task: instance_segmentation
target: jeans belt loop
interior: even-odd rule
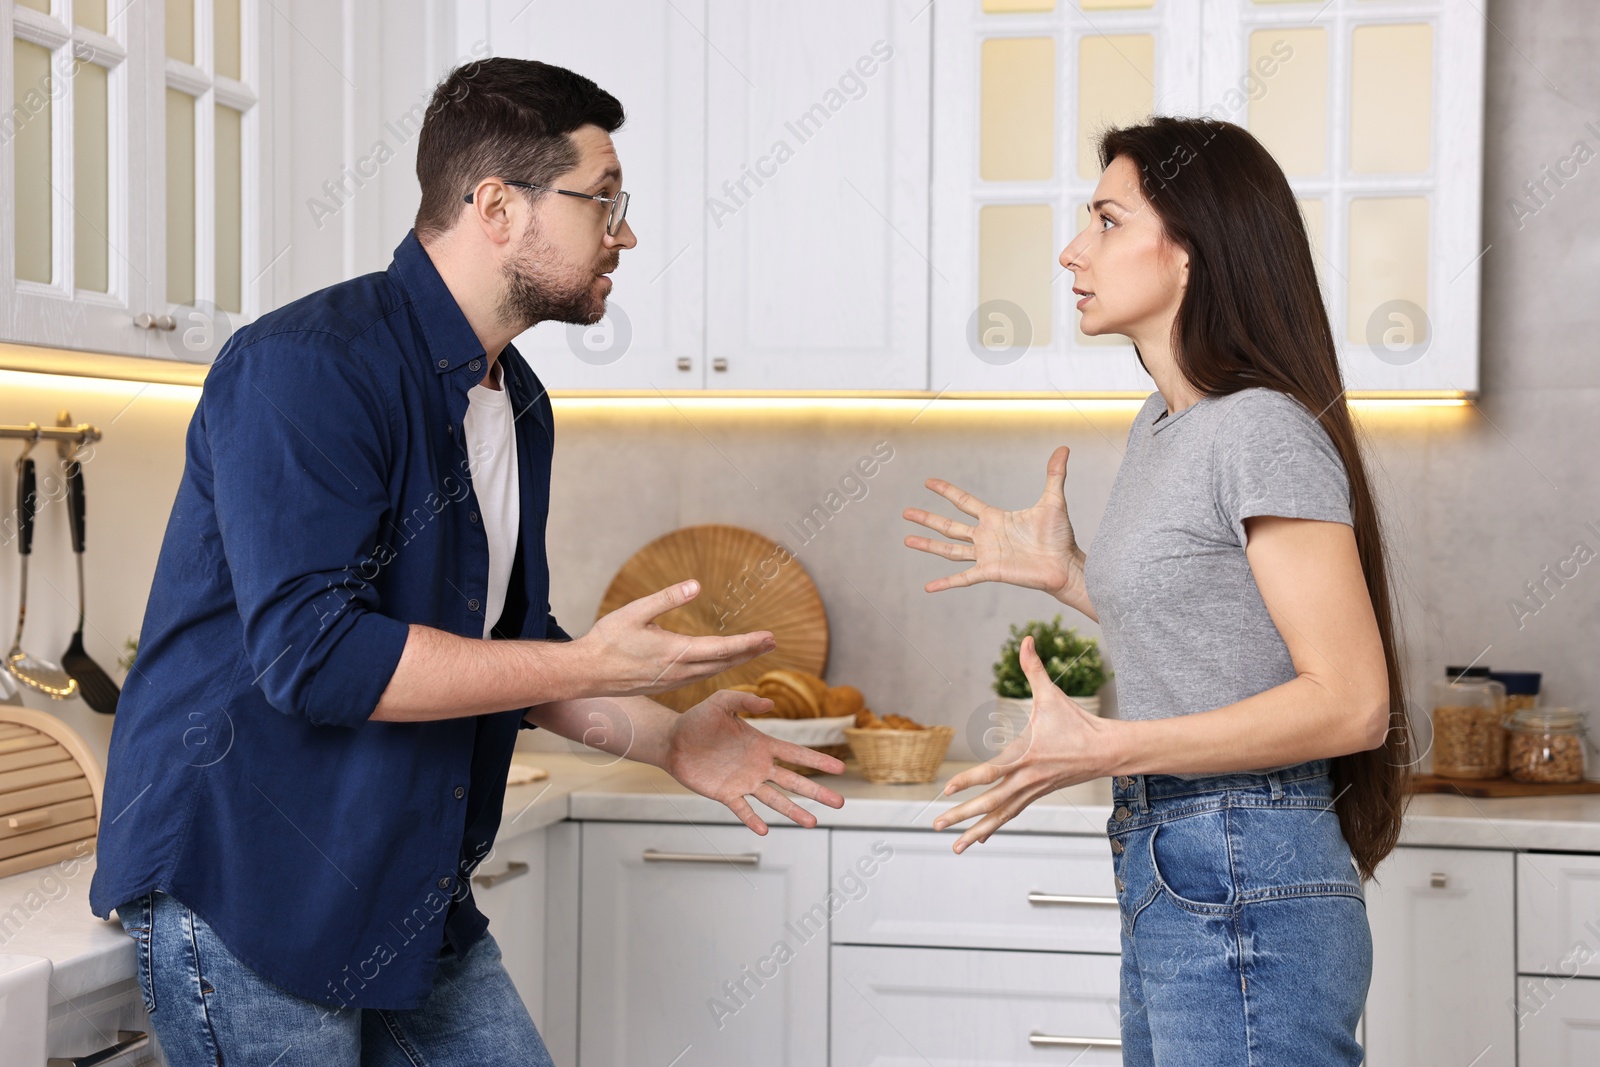
[[[1150,810],[1147,788],[1147,775],[1140,774],[1134,777],[1136,793],[1134,799],[1136,810],[1143,814],[1148,814]]]
[[[1270,786],[1271,798],[1274,801],[1282,800],[1285,794],[1281,771],[1273,771],[1268,774],[1268,781]]]

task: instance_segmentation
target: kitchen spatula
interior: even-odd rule
[[[69,456],[63,464],[66,482],[70,532],[76,561],[79,604],[78,624],[67,650],[62,657],[62,667],[77,683],[80,696],[98,713],[115,714],[120,696],[119,687],[86,652],[83,643],[83,631],[85,623],[85,603],[83,557],[85,542],[86,499],[81,464],[76,456]]]

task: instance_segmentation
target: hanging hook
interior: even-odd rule
[[[16,462],[17,469],[20,474],[24,462],[41,438],[41,426],[35,422],[30,422],[25,429],[31,431],[31,437],[26,438],[24,447]]]

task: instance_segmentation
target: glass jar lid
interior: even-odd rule
[[[1566,707],[1527,707],[1513,712],[1509,718],[1509,725],[1514,729],[1529,731],[1545,731],[1575,733],[1585,733],[1586,721],[1584,711]]]

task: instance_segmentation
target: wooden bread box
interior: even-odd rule
[[[95,845],[104,779],[102,768],[81,737],[61,720],[49,714],[22,707],[0,706],[0,878],[88,855]]]

